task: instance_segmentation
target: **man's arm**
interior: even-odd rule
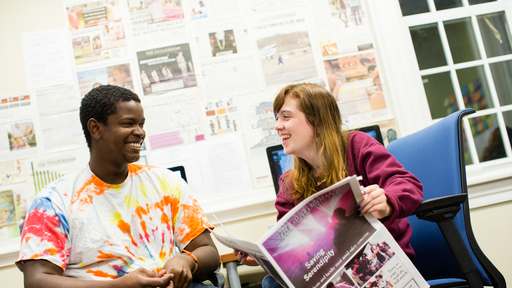
[[[24,274],[24,285],[26,288],[39,287],[65,288],[69,287],[78,288],[122,288],[167,287],[170,282],[170,275],[161,272],[157,274],[144,268],[139,268],[120,278],[110,281],[102,281],[84,280],[62,276],[64,271],[58,266],[46,260],[25,260],[23,272]]]
[[[206,228],[202,233],[191,241],[185,248],[185,250],[193,254],[197,258],[198,266],[197,270],[192,274],[195,268],[196,264],[192,257],[184,253],[177,255],[173,257],[165,263],[164,268],[168,273],[172,274],[172,280],[175,288],[188,287],[192,280],[192,278],[200,280],[204,279],[219,267],[220,257],[216,247],[210,235],[210,233]]]

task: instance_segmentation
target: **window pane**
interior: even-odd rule
[[[468,1],[470,5],[485,3],[491,2],[495,2],[497,0],[470,0]]]
[[[454,8],[458,7],[462,7],[462,5],[461,0],[434,0],[436,10],[442,10]]]
[[[429,12],[429,8],[427,2],[427,0],[399,0],[400,6],[402,11],[402,15],[405,16],[423,13]]]
[[[428,24],[423,26],[410,27],[410,31],[412,40],[416,54],[416,56],[420,70],[422,70],[435,67],[444,66],[447,64],[444,52],[442,46],[437,25],[438,24]]]
[[[442,72],[444,73],[435,74],[424,76],[422,78],[427,99],[432,119],[442,118],[454,112],[459,110],[455,97],[452,83],[450,75],[450,72]]]
[[[474,33],[470,18],[465,18],[449,21],[444,22],[444,25],[450,48],[454,63],[460,63],[480,59],[480,54],[478,50]]]
[[[473,67],[462,69],[456,71],[464,103],[466,108],[472,108],[478,111],[494,107],[490,96],[489,87],[485,76],[483,66],[476,66],[478,67]]]
[[[510,54],[512,53],[511,42],[510,30],[508,29],[508,25],[506,17],[504,12],[495,13],[477,16],[477,18],[483,41],[486,52],[488,57],[492,57]]]
[[[500,62],[489,64],[490,68],[493,78],[499,101],[501,106],[508,105],[512,104],[512,60]]]
[[[501,158],[506,157],[505,151],[501,134],[497,122],[496,114],[482,116],[471,118],[469,121],[473,136],[476,149],[479,156],[480,162],[488,161]]]

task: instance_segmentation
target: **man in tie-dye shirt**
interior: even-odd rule
[[[128,89],[107,85],[92,89],[82,100],[80,111],[80,119],[90,151],[89,165],[50,184],[41,191],[31,205],[23,229],[20,256],[16,264],[24,273],[25,287],[187,287],[197,287],[201,285],[190,281],[203,279],[218,267],[219,255],[208,230],[211,226],[187,185],[180,177],[168,170],[151,166],[131,164],[139,159],[141,147],[145,137],[143,127],[145,120],[139,97]]]

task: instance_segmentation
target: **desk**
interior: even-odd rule
[[[229,286],[231,288],[241,288],[241,285],[239,275],[237,269],[237,267],[239,263],[236,256],[232,253],[230,253],[226,254],[220,255],[220,262],[223,263],[223,264],[226,269],[228,278]]]

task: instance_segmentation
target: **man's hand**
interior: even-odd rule
[[[181,254],[175,256],[170,259],[164,264],[164,268],[167,272],[166,276],[170,275],[172,283],[167,286],[162,287],[188,288],[193,279],[191,267],[195,267],[195,263],[191,257],[185,254]]]
[[[119,287],[135,287],[139,288],[162,287],[172,287],[171,276],[170,274],[166,274],[166,270],[162,270],[158,273],[153,272],[148,270],[144,268],[139,268],[116,280],[119,282]]]
[[[171,275],[165,274],[165,270],[155,273],[144,268],[139,268],[119,278],[112,281],[102,281],[84,280],[63,276],[63,270],[58,266],[46,260],[26,260],[24,264],[24,283],[27,288],[37,287],[68,288],[66,287],[81,288],[94,288],[99,287],[104,288],[108,287],[117,288],[148,288],[159,287],[163,288],[172,285],[171,279]]]
[[[197,272],[196,270],[192,276],[192,273],[196,266],[196,264],[193,258],[185,253],[174,256],[165,263],[163,268],[167,271],[166,273],[171,274],[172,285],[168,286],[168,288],[185,288],[189,286],[193,279],[200,281],[205,279],[218,268],[220,261],[218,252],[208,230],[206,229],[192,241],[183,249],[191,253],[197,258],[198,264]]]

